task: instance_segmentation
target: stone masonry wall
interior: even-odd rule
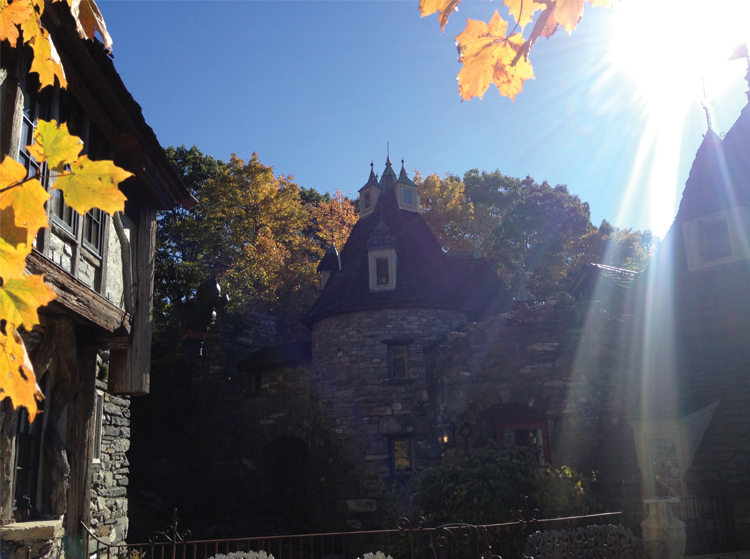
[[[440,406],[455,425],[457,433],[462,425],[470,425],[472,433],[469,441],[459,440],[459,444],[447,453],[446,458],[458,457],[468,449],[484,446],[496,437],[493,415],[506,404],[521,404],[539,412],[547,419],[551,464],[558,467],[566,465],[587,474],[596,471],[598,491],[622,498],[623,484],[637,494],[639,472],[636,464],[632,430],[629,423],[633,380],[633,371],[627,324],[621,320],[612,318],[596,304],[577,304],[568,296],[560,298],[560,303],[540,305],[531,309],[525,308],[510,314],[467,325],[462,331],[449,334],[443,342],[433,349],[434,375],[438,379]]]
[[[395,436],[411,437],[415,448],[415,463],[420,466],[433,464],[441,454],[434,430],[439,418],[435,398],[427,372],[425,350],[450,332],[463,326],[468,318],[461,312],[431,309],[386,309],[346,314],[324,319],[313,327],[313,400],[320,419],[322,431],[330,442],[333,462],[338,462],[339,467],[331,469],[326,479],[331,488],[331,498],[335,498],[337,518],[351,528],[371,526],[383,511],[381,501],[392,482],[392,471],[389,439]],[[388,346],[385,342],[394,340],[409,343],[408,379],[390,379],[388,368]]]
[[[126,453],[130,446],[130,397],[115,396],[104,392],[100,454],[99,461],[92,464],[91,526],[96,535],[104,541],[115,543],[126,541],[129,526],[127,489],[129,482],[129,462]],[[106,383],[97,380],[98,390],[106,390]]]

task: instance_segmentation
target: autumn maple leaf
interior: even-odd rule
[[[18,0],[10,4],[5,0],[0,0],[0,40],[8,40],[14,47],[19,37],[19,31],[17,27],[29,19],[35,16],[33,9],[28,1]]]
[[[515,20],[518,26],[522,29],[529,23],[531,22],[536,11],[543,10],[547,7],[545,3],[536,2],[533,0],[504,0],[504,5],[508,7],[509,13]]]
[[[54,86],[56,76],[62,88],[67,87],[67,82],[59,56],[52,42],[48,32],[44,29],[40,27],[41,33],[36,35],[29,43],[32,47],[34,54],[33,60],[29,72],[37,72],[39,76],[40,89],[49,86]]]
[[[443,32],[450,16],[457,8],[461,0],[420,0],[419,5],[419,9],[422,17],[425,17],[439,11],[439,21],[441,29]]]
[[[134,174],[117,167],[112,161],[91,161],[85,154],[70,164],[70,171],[58,177],[54,187],[64,192],[66,203],[81,215],[96,207],[110,214],[124,211],[125,195],[118,189],[118,184]]]
[[[18,326],[22,325],[28,330],[40,322],[37,311],[39,307],[46,305],[56,297],[55,292],[49,286],[45,284],[41,275],[26,275],[22,277],[4,280],[0,288],[0,316]]]
[[[66,123],[57,124],[55,120],[49,121],[38,120],[36,129],[34,133],[34,143],[26,148],[38,162],[47,162],[49,168],[55,171],[63,171],[66,164],[77,159],[83,148],[83,143],[80,138],[69,133]]]
[[[34,421],[37,411],[37,401],[44,398],[36,381],[32,366],[28,357],[22,340],[12,325],[2,321],[0,325],[0,375],[3,379],[2,388],[0,388],[0,399],[10,398],[14,408],[24,406],[27,410],[30,422]]]
[[[534,78],[533,68],[527,59],[523,57],[516,61],[517,54],[526,42],[520,32],[505,38],[507,23],[496,10],[489,24],[481,21],[468,19],[466,29],[456,37],[459,53],[459,61],[464,63],[458,75],[459,93],[464,101],[476,96],[482,98],[491,83],[495,83],[501,94],[514,100],[516,95],[521,91],[525,80]]]

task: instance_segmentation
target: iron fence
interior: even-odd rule
[[[348,559],[361,558],[365,553],[380,551],[397,559],[430,559],[434,557],[430,541],[431,528],[425,527],[423,519],[410,520],[402,517],[398,529],[349,532],[337,532],[314,534],[267,536],[242,538],[192,541],[190,531],[180,531],[176,510],[171,525],[151,535],[148,543],[125,544],[114,544],[100,540],[89,528],[84,526],[89,536],[89,556],[98,559],[208,559],[219,554],[246,551],[264,551],[278,559]],[[499,555],[507,559],[521,556],[528,535],[537,530],[552,530],[571,529],[581,526],[618,523],[619,512],[594,515],[553,519],[523,518],[518,522],[479,526],[486,533],[493,555]]]
[[[735,501],[729,498],[717,496],[718,497],[690,497],[680,498],[680,502],[672,506],[675,516],[686,524],[686,534],[687,538],[685,556],[690,556],[739,551],[746,548],[747,542],[738,532],[738,523],[735,518]],[[638,538],[642,537],[640,524],[648,514],[641,499],[628,499],[620,504],[622,515],[621,523],[630,529]]]

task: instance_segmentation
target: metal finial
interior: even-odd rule
[[[709,103],[706,93],[705,82],[705,78],[702,78],[703,92],[703,100],[701,103],[705,113],[706,117],[707,124],[708,130],[712,130],[712,126],[710,114],[710,108],[709,108],[712,103]]]

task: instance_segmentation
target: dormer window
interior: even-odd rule
[[[729,227],[726,219],[720,219],[718,220],[700,224],[699,238],[700,242],[700,253],[704,261],[710,261],[728,257],[732,255],[729,232]]]
[[[363,200],[363,206],[365,210],[370,209],[371,205],[371,193],[367,191],[364,195]]]
[[[391,290],[396,288],[396,253],[394,249],[369,250],[369,286],[371,291],[384,290]]]
[[[403,204],[406,205],[410,206],[413,204],[412,197],[412,193],[411,189],[404,189],[402,195]]]
[[[747,207],[741,206],[685,221],[682,225],[688,268],[692,272],[741,260],[750,259],[750,247],[748,247],[748,235],[750,220],[750,211]]]

